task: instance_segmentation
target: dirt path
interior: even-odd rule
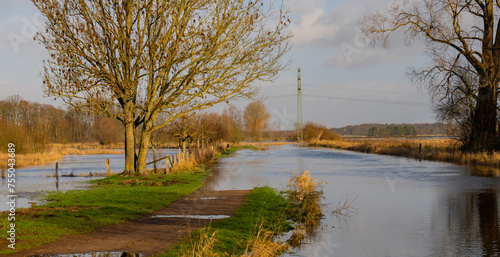
[[[143,256],[148,256],[160,253],[168,249],[189,232],[210,224],[210,220],[205,219],[183,218],[152,218],[153,215],[234,215],[235,209],[243,205],[245,197],[251,191],[247,190],[233,191],[198,191],[191,195],[182,198],[172,203],[167,207],[154,213],[135,220],[130,220],[120,224],[101,227],[92,233],[81,235],[71,235],[61,240],[33,249],[6,256],[18,257],[33,256],[39,255],[50,256],[61,254],[100,252],[122,252],[139,253]]]

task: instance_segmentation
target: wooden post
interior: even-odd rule
[[[170,157],[168,154],[166,157],[166,166],[165,170],[166,174],[169,174],[170,172]]]
[[[419,148],[419,153],[423,152],[422,151],[422,145],[420,142],[419,146],[418,150]]]
[[[56,162],[55,171],[55,177],[58,178],[58,162]]]
[[[2,179],[5,179],[6,178],[5,173],[5,165],[2,165]]]
[[[108,159],[110,158],[106,159],[106,168],[108,178],[110,175],[111,177],[110,164],[110,159]]]

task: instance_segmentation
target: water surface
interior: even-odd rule
[[[62,159],[58,161],[58,170],[59,178],[55,179],[55,162],[43,165],[16,169],[16,179],[15,186],[17,198],[16,208],[23,208],[30,207],[32,203],[40,203],[39,196],[43,193],[49,191],[64,191],[76,189],[84,189],[90,187],[88,181],[96,179],[96,174],[106,174],[106,159],[110,159],[110,166],[111,172],[116,173],[124,172],[124,154],[98,154],[96,155],[67,155]],[[0,199],[7,199],[8,191],[7,179],[1,180]],[[177,153],[179,150],[169,149],[161,149],[157,151],[157,158],[163,157],[167,154]],[[6,200],[0,203],[0,212],[10,210]],[[161,161],[157,164],[160,169],[165,167],[165,161]],[[149,152],[148,162],[153,160],[152,151]],[[153,168],[153,165],[149,165],[148,168]]]
[[[473,172],[465,167],[444,163],[413,160],[404,158],[365,154],[329,149],[318,149],[289,146],[284,146],[262,151],[240,150],[230,158],[221,159],[215,168],[219,175],[210,178],[204,189],[215,190],[246,189],[266,185],[280,189],[285,189],[289,176],[307,170],[312,171],[312,176],[328,183],[324,188],[326,208],[327,212],[331,211],[337,204],[342,195],[348,194],[351,199],[357,197],[354,203],[357,212],[349,216],[341,216],[328,213],[316,235],[303,246],[288,256],[483,256],[500,256],[500,228],[498,215],[500,178],[472,176]]]

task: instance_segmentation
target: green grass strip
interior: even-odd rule
[[[164,207],[180,197],[190,194],[202,187],[202,179],[206,174],[201,167],[185,173],[162,175],[154,175],[147,177],[122,177],[118,175],[95,181],[98,186],[87,190],[75,190],[64,192],[51,192],[46,196],[47,204],[25,209],[18,209],[16,213],[16,250],[28,249],[63,238],[63,235],[87,233],[92,231],[101,226],[120,223],[128,219],[134,219]],[[6,211],[0,215],[0,230],[5,232],[10,224]],[[15,252],[3,245],[0,254],[5,254]],[[0,233],[0,238],[6,241],[7,233]]]
[[[192,251],[195,242],[199,242],[200,233],[211,235],[214,234],[215,242],[211,251],[216,256],[230,256],[243,253],[249,243],[256,235],[260,227],[265,230],[278,234],[293,229],[292,223],[288,221],[284,214],[289,203],[283,196],[270,187],[257,187],[249,194],[245,200],[245,205],[237,209],[235,216],[214,222],[208,227],[194,232],[180,243],[159,256],[164,257],[181,256]]]

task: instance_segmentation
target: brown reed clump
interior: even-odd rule
[[[324,198],[321,188],[326,182],[311,178],[311,173],[308,171],[304,171],[300,176],[292,175],[288,183],[288,196],[294,205],[291,211],[293,216],[299,223],[303,224],[307,227],[315,227],[320,224],[320,221],[324,215],[323,212],[323,206],[320,201]]]
[[[289,249],[288,243],[276,242],[274,239],[274,233],[267,231],[260,227],[258,232],[256,236],[250,242],[247,246],[245,253],[240,257],[267,257],[280,256]],[[250,253],[247,249],[251,249]]]
[[[214,233],[209,233],[209,228],[201,230],[198,238],[194,239],[190,238],[191,249],[189,252],[183,253],[182,257],[219,257],[220,255],[212,250],[214,245],[218,241],[215,237],[217,231],[212,232]]]

